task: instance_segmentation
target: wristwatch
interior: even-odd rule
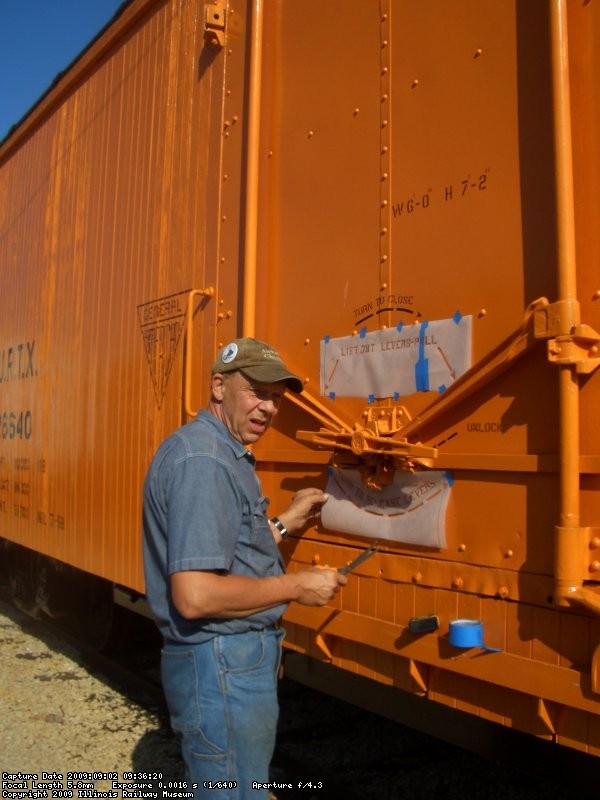
[[[275,526],[278,530],[282,539],[288,535],[288,530],[283,524],[278,517],[274,517],[270,519],[271,524]]]

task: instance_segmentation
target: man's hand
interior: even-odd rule
[[[287,509],[278,515],[279,519],[289,532],[295,532],[300,530],[310,521],[318,519],[322,507],[327,501],[329,496],[320,489],[311,487],[302,489],[296,493]]]
[[[326,567],[313,567],[293,573],[287,573],[286,578],[295,582],[299,593],[294,599],[303,605],[314,606],[323,606],[331,600],[347,582],[347,577],[334,569]]]

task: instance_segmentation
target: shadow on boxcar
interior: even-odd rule
[[[198,64],[198,81],[201,81],[206,73],[210,68],[217,57],[221,52],[221,48],[215,45],[205,44],[201,52]]]
[[[552,103],[551,64],[549,4],[518,2],[516,6],[519,162],[523,259],[523,307],[527,306],[535,297],[546,296],[552,301],[556,299],[557,290],[555,269],[557,245],[556,240],[555,179]]]

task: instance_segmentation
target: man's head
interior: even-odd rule
[[[282,396],[287,388],[299,393],[303,385],[300,378],[287,370],[281,357],[269,344],[253,339],[245,338],[236,340],[222,348],[212,368],[210,412],[220,419],[234,438],[246,446],[254,443],[265,433],[278,411]]]
[[[299,394],[303,388],[303,381],[287,369],[281,356],[271,345],[253,338],[245,337],[233,341],[221,348],[212,369],[212,374],[219,373],[225,374],[230,372],[241,371],[250,379],[264,384],[284,382],[287,389]]]

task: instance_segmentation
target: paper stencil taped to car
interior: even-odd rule
[[[457,313],[450,319],[402,325],[369,333],[364,331],[352,336],[336,338],[327,337],[321,341],[321,365],[320,388],[321,396],[356,397],[402,397],[421,391],[444,391],[471,366],[471,341],[472,317]]]
[[[407,472],[396,470],[392,483],[380,490],[370,489],[363,483],[359,470],[331,468],[326,491],[330,496],[321,513],[321,522],[327,528],[346,533],[441,549],[446,546],[445,525],[445,515],[452,479],[448,473],[441,471]]]

